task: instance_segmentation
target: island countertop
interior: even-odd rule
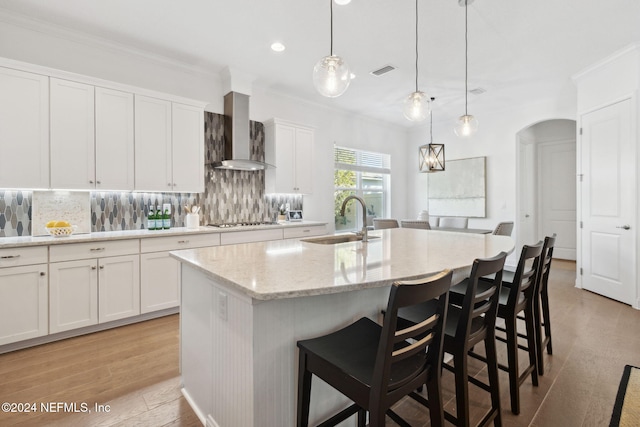
[[[492,257],[502,251],[510,253],[515,245],[510,237],[500,236],[398,228],[372,231],[368,234],[373,237],[367,244],[360,241],[335,244],[320,244],[296,240],[260,242],[220,247],[212,247],[171,252],[172,256],[219,282],[256,300],[271,300],[337,293],[369,288],[389,286],[393,281],[416,278],[448,268],[456,272],[466,272],[475,258]]]

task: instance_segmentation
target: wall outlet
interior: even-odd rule
[[[226,294],[222,292],[218,292],[218,314],[221,319],[225,321],[227,320],[227,316],[228,302],[227,294]]]

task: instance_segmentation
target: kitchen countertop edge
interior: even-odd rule
[[[0,237],[0,249],[35,246],[43,246],[78,243],[112,240],[121,240],[141,238],[150,238],[176,236],[196,234],[208,234],[276,229],[295,228],[309,226],[318,226],[327,225],[326,222],[304,220],[299,222],[280,222],[276,225],[262,225],[222,228],[207,226],[201,226],[196,229],[188,229],[185,227],[176,227],[165,230],[149,230],[145,229],[137,230],[111,231],[80,234],[76,234],[66,237],[38,236],[30,236]]]

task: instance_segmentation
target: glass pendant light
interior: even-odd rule
[[[423,173],[428,173],[441,171],[445,171],[445,155],[444,144],[433,144],[433,111],[431,111],[430,118],[430,143],[419,147],[419,171]],[[435,98],[431,97],[431,102],[433,102]]]
[[[429,99],[426,94],[418,90],[418,0],[416,0],[415,29],[416,38],[415,43],[416,62],[415,67],[415,91],[412,93],[405,99],[403,109],[404,116],[411,121],[423,121],[429,113],[430,109]]]
[[[468,104],[468,12],[468,4],[472,2],[471,0],[460,0],[464,1],[465,13],[465,114],[459,117],[458,121],[454,130],[455,134],[460,137],[468,137],[474,134],[478,128],[478,121],[473,115],[469,115],[467,110]]]
[[[313,72],[313,81],[316,88],[321,95],[332,98],[340,96],[346,91],[350,84],[351,80],[351,73],[349,68],[345,61],[340,57],[333,54],[333,0],[330,0],[331,22],[331,38],[330,55],[322,58],[315,64]]]

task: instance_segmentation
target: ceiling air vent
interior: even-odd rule
[[[386,65],[376,70],[370,72],[370,74],[374,75],[375,76],[380,76],[390,72],[396,69],[397,68],[391,65]]]
[[[479,87],[474,89],[473,89],[468,92],[472,94],[475,95],[480,95],[486,92],[486,89]]]

